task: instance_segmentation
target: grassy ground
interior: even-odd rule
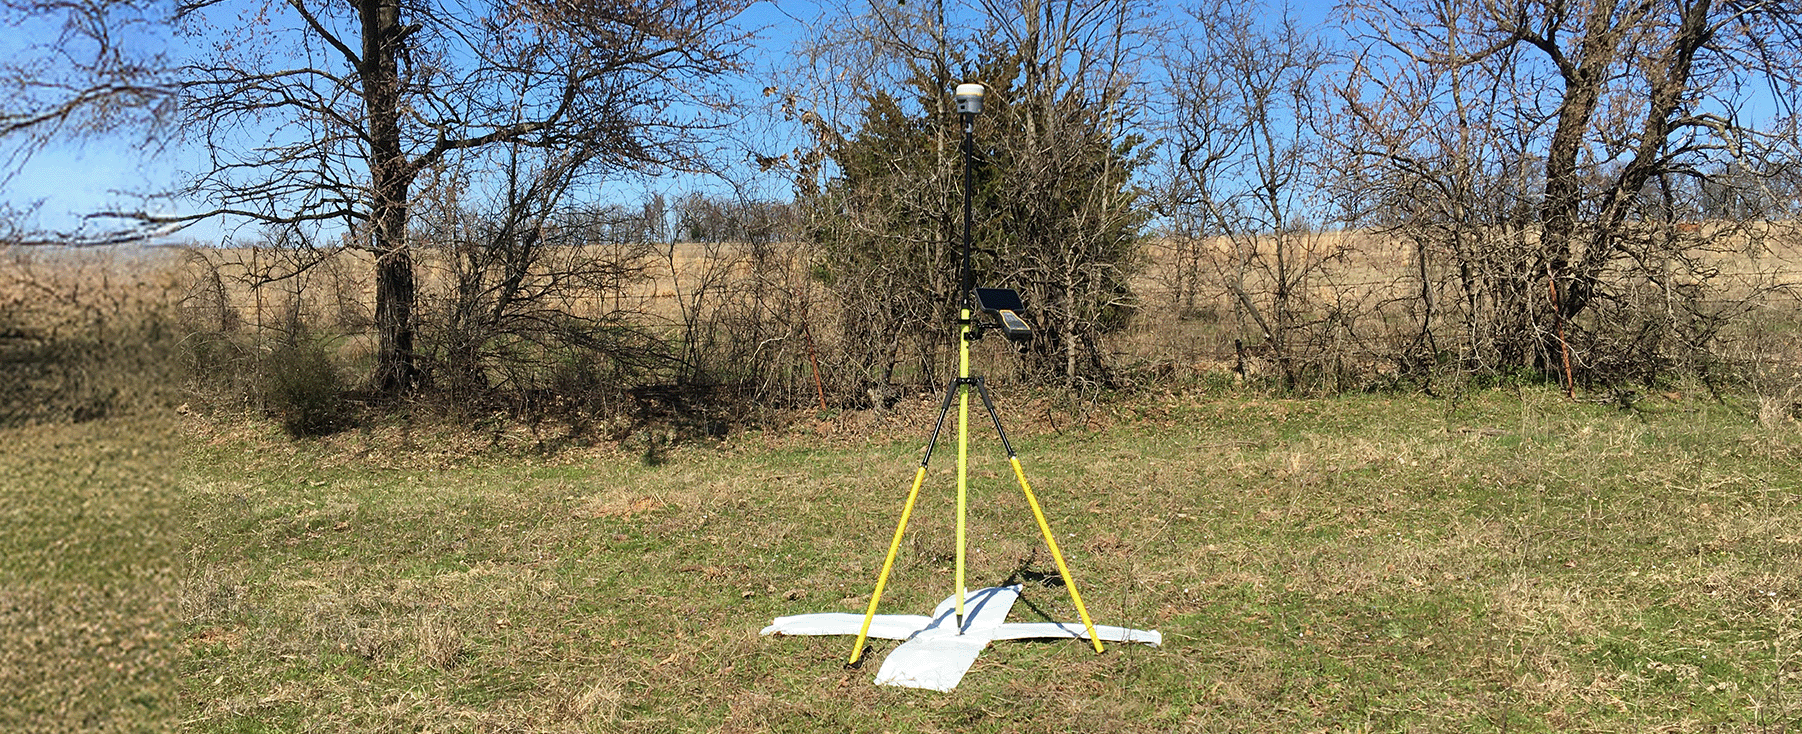
[[[1644,400],[1636,411],[1567,403],[1550,391],[1480,393],[1459,401],[1387,396],[1298,401],[1209,393],[1104,408],[1081,426],[1048,403],[1001,395],[1014,437],[1097,622],[1161,629],[1164,647],[1114,647],[1101,656],[1074,642],[996,643],[951,694],[873,687],[874,668],[894,643],[877,641],[871,667],[842,670],[850,638],[759,638],[758,629],[780,614],[862,610],[912,473],[931,406],[922,399],[890,418],[804,421],[782,436],[735,435],[722,444],[654,451],[569,447],[536,456],[509,434],[392,427],[296,443],[264,425],[185,424],[188,467],[172,482],[153,481],[122,440],[145,429],[116,423],[8,430],[0,460],[8,521],[0,525],[0,688],[26,693],[0,703],[0,729],[178,726],[185,731],[1794,731],[1802,720],[1802,508],[1797,482],[1802,440],[1794,425],[1761,429],[1743,411],[1680,395]],[[986,438],[973,447],[972,584],[998,583],[1021,569],[1054,573],[996,445]],[[950,452],[940,453],[883,609],[921,614],[951,591]],[[1013,619],[1075,618],[1062,589],[1030,585]]]
[[[0,732],[167,730],[174,724],[180,696],[172,674],[182,657],[179,583],[184,535],[180,525],[184,488],[175,481],[178,445],[172,423],[151,418],[0,429],[0,693]]]

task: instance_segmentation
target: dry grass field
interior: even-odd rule
[[[328,342],[341,362],[361,368],[370,361],[373,287],[367,253],[344,251],[253,288],[250,283],[293,271],[309,260],[300,252],[268,248],[242,247],[78,252],[13,251],[0,260],[0,316],[23,314],[61,329],[87,329],[97,320],[135,318],[157,307],[179,312],[182,328],[270,342],[301,329]],[[1221,283],[1235,271],[1224,240],[1184,248],[1169,240],[1147,242],[1146,259],[1132,282],[1143,317],[1106,343],[1115,364],[1129,368],[1154,367],[1159,376],[1193,379],[1235,364],[1234,338],[1255,346],[1263,337]],[[1407,341],[1417,327],[1419,286],[1412,248],[1407,243],[1369,233],[1322,232],[1306,244],[1316,258],[1331,254],[1297,295],[1302,323],[1329,315],[1350,322],[1337,333],[1300,335],[1314,351],[1334,352],[1364,370],[1380,364],[1393,344]],[[630,267],[606,293],[577,294],[554,305],[576,316],[622,313],[671,338],[679,338],[685,317],[702,319],[746,292],[753,277],[748,249],[732,244],[680,243],[643,249],[597,247],[581,256],[612,258]],[[1767,227],[1702,253],[1694,267],[1716,274],[1709,299],[1736,299],[1773,284],[1802,282],[1802,240],[1787,227]],[[808,312],[774,314],[779,320],[816,325],[810,336],[828,367],[840,349],[831,293],[808,274],[804,251],[793,245],[777,245],[756,278]],[[440,251],[428,249],[419,254],[422,318],[441,321],[452,290],[453,270]],[[1792,297],[1766,294],[1745,323],[1727,332],[1731,342],[1745,329],[1793,323]],[[1265,301],[1272,286],[1268,273],[1248,265],[1243,282],[1254,300]],[[1455,318],[1441,306],[1439,327],[1456,332]],[[805,360],[804,350],[785,349],[782,360]],[[1436,264],[1434,277],[1450,279],[1445,264]],[[1771,345],[1734,344],[1742,352]],[[1457,295],[1448,290],[1435,296],[1442,302]]]

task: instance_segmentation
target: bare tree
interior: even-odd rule
[[[12,63],[0,76],[13,81],[0,128],[33,143],[65,131],[99,130],[148,121],[157,140],[204,145],[210,161],[175,194],[206,203],[204,210],[173,216],[118,211],[116,215],[157,226],[231,215],[271,224],[307,224],[339,229],[375,256],[378,357],[373,384],[389,394],[411,388],[419,377],[415,340],[417,287],[407,225],[423,172],[452,163],[457,154],[497,145],[553,150],[585,149],[583,175],[695,164],[707,111],[723,104],[706,82],[736,68],[744,36],[726,24],[746,4],[738,0],[620,0],[598,3],[428,3],[398,0],[250,2],[192,1],[17,0],[4,6],[12,22],[60,27],[35,60]],[[181,38],[160,52],[133,55],[146,39]]]
[[[432,263],[444,269],[441,289],[428,288],[425,302],[438,308],[423,323],[433,330],[435,378],[453,399],[508,397],[524,409],[553,387],[598,387],[594,385],[555,385],[557,381],[607,377],[622,383],[663,366],[672,356],[647,324],[641,299],[620,296],[647,282],[652,244],[643,237],[643,227],[618,227],[624,217],[611,209],[572,202],[586,151],[546,151],[523,146],[507,146],[492,162],[504,174],[498,197],[469,193],[470,166],[454,166],[438,173],[428,196],[417,199],[414,231]]]
[[[1365,43],[1341,91],[1348,115],[1342,196],[1368,222],[1386,221],[1421,242],[1422,275],[1430,252],[1442,252],[1456,273],[1469,339],[1466,357],[1481,365],[1553,367],[1569,343],[1560,333],[1580,316],[1648,279],[1669,293],[1668,273],[1711,240],[1678,225],[1673,199],[1687,181],[1706,180],[1736,160],[1756,171],[1795,157],[1792,144],[1752,112],[1758,98],[1788,116],[1802,69],[1802,22],[1793,3],[1770,0],[1519,0],[1410,3],[1381,1],[1348,3],[1346,12],[1363,23]],[[1616,329],[1622,325],[1589,323],[1591,329]]]
[[[1068,386],[1091,381],[1112,381],[1111,368],[1100,339],[1106,331],[1123,326],[1137,305],[1128,283],[1140,263],[1139,235],[1147,214],[1132,176],[1148,160],[1144,137],[1134,132],[1140,123],[1139,67],[1157,30],[1150,19],[1153,5],[1132,0],[987,0],[982,4],[991,28],[989,58],[1000,59],[996,113],[983,122],[993,126],[995,157],[1006,164],[997,174],[999,212],[991,224],[1000,250],[995,269],[1001,282],[1017,287],[1031,299],[1043,337],[1033,343],[1044,370]]]
[[[1331,62],[1330,49],[1284,12],[1267,25],[1263,8],[1219,0],[1189,10],[1202,33],[1166,56],[1167,96],[1171,101],[1169,179],[1159,201],[1169,220],[1171,245],[1180,256],[1177,275],[1189,291],[1178,296],[1193,299],[1202,282],[1220,285],[1234,304],[1234,311],[1254,326],[1256,343],[1276,362],[1288,387],[1296,387],[1305,353],[1308,331],[1324,328],[1327,320],[1312,297],[1310,286],[1321,280],[1325,266],[1346,254],[1345,238],[1322,233],[1313,219],[1323,212],[1319,165],[1323,141],[1314,129],[1316,115],[1324,115],[1319,79]]]

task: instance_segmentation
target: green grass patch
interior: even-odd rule
[[[0,429],[0,568],[0,714],[0,730],[12,732],[92,731],[158,731],[175,728],[183,702],[174,672],[183,654],[180,586],[184,542],[181,524],[182,489],[177,480],[179,443],[173,425],[153,418],[100,420],[83,424],[17,426]]]
[[[826,418],[802,431],[675,447],[653,467],[626,446],[533,455],[487,437],[378,426],[317,440],[287,441],[274,426],[190,426],[188,466],[178,479],[133,494],[60,490],[50,478],[15,493],[5,549],[8,583],[48,600],[83,582],[143,598],[142,616],[168,611],[176,696],[125,674],[93,703],[126,712],[141,692],[189,731],[1444,731],[1786,731],[1802,721],[1800,433],[1709,402],[1655,398],[1631,410],[1565,402],[1551,389],[1468,394],[1455,402],[1402,395],[1287,401],[1209,393],[1105,407],[1093,421],[1045,420],[1045,404],[1000,395],[1017,446],[1097,622],[1161,629],[1163,648],[998,642],[949,695],[872,686],[873,668],[895,643],[878,640],[870,668],[842,670],[851,638],[760,638],[756,632],[777,615],[863,609],[907,488],[937,396],[908,402],[890,419]],[[996,441],[984,434],[972,447],[971,584],[997,583],[1022,570],[1055,573]],[[884,611],[923,613],[952,590],[952,446],[941,445],[884,601]],[[1029,584],[1014,619],[1075,618],[1063,590]],[[5,715],[27,722],[52,707],[48,684]],[[182,517],[179,545],[135,530],[156,517]],[[54,523],[97,541],[85,551],[54,545]],[[8,454],[8,471],[66,476]],[[161,568],[173,583],[139,581],[143,568]]]

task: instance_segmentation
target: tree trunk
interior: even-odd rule
[[[1565,88],[1556,126],[1547,151],[1543,197],[1540,212],[1542,257],[1558,278],[1569,277],[1573,238],[1581,215],[1583,191],[1577,160],[1591,130],[1592,119],[1617,53],[1623,31],[1617,28],[1613,0],[1603,0],[1593,9],[1575,59],[1560,64]],[[1526,280],[1535,279],[1544,266],[1539,261],[1515,263],[1521,269],[1515,274]],[[1510,303],[1511,308],[1525,305]]]
[[[1591,301],[1599,285],[1600,273],[1610,259],[1632,203],[1666,164],[1662,158],[1679,115],[1690,93],[1690,82],[1697,56],[1714,35],[1709,23],[1713,0],[1698,0],[1684,8],[1678,32],[1658,60],[1658,73],[1653,75],[1646,114],[1634,156],[1623,169],[1604,198],[1598,217],[1600,224],[1580,262],[1566,278],[1558,278],[1557,287],[1566,299],[1561,305],[1563,319],[1568,319],[1583,311]]]
[[[374,388],[390,396],[408,391],[418,383],[419,371],[414,346],[416,285],[407,237],[409,191],[412,173],[400,141],[398,59],[404,33],[400,21],[398,0],[359,0],[358,9],[362,25],[361,75],[370,153],[371,196],[370,247],[375,256],[376,282],[375,324],[378,334],[377,366],[372,380]]]
[[[385,395],[398,395],[416,386],[419,374],[414,345],[413,305],[417,296],[412,260],[404,239],[406,213],[402,206],[389,206],[377,226],[376,283],[375,323],[378,333],[378,352],[374,386]],[[383,245],[383,231],[401,233]]]
[[[1584,197],[1577,164],[1577,154],[1588,135],[1610,69],[1626,40],[1624,29],[1639,24],[1646,13],[1644,5],[1635,6],[1617,19],[1613,0],[1605,0],[1596,6],[1576,64],[1565,71],[1566,96],[1548,153],[1544,199],[1541,211],[1544,263],[1523,263],[1522,280],[1532,280],[1531,270],[1542,269],[1561,298],[1552,315],[1555,321],[1567,321],[1583,312],[1594,298],[1604,266],[1613,258],[1630,205],[1663,164],[1661,157],[1674,127],[1673,119],[1684,105],[1696,56],[1712,36],[1708,22],[1713,0],[1700,0],[1683,8],[1679,30],[1662,52],[1645,61],[1650,79],[1647,110],[1634,154],[1598,201],[1599,209],[1588,217],[1593,221],[1587,232],[1578,232]],[[1538,366],[1549,371],[1553,355],[1564,346],[1561,338],[1547,330],[1538,336]]]
[[[1073,389],[1077,387],[1077,363],[1076,340],[1081,325],[1079,312],[1076,271],[1078,265],[1070,254],[1066,253],[1063,265],[1064,323],[1063,346],[1065,354],[1064,377],[1065,387]]]

